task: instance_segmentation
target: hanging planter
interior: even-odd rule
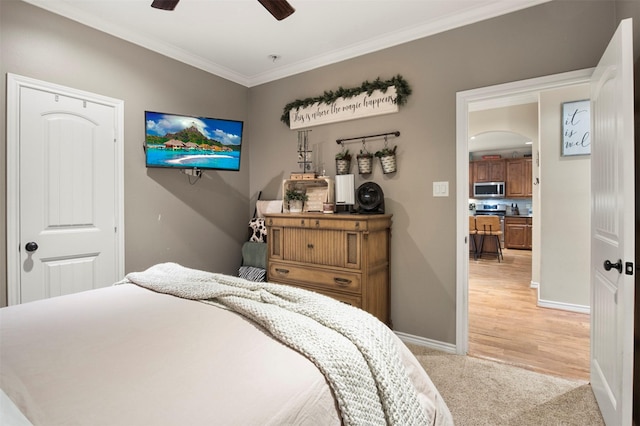
[[[373,155],[365,149],[363,141],[363,148],[357,156],[357,162],[359,174],[370,174],[372,171]]]
[[[375,156],[379,158],[384,174],[395,173],[397,170],[396,154],[395,153],[397,146],[395,146],[391,149],[385,146],[382,150],[376,152]]]
[[[369,174],[372,172],[373,156],[372,154],[368,153],[366,155],[358,156],[357,155],[357,159],[359,174]]]
[[[380,161],[383,171],[384,174],[394,173],[397,169],[396,160],[395,154],[391,155],[389,155],[380,157]]]
[[[336,162],[336,175],[342,175],[349,174],[351,165],[351,155],[348,149],[343,149],[343,151],[337,154],[335,158]]]

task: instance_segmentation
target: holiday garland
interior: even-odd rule
[[[399,105],[404,105],[408,97],[411,93],[411,89],[408,83],[400,74],[388,80],[382,81],[379,77],[372,82],[367,81],[363,82],[361,86],[353,88],[347,89],[340,87],[335,91],[326,91],[320,96],[293,101],[285,106],[280,120],[288,126],[290,125],[290,110],[311,106],[316,103],[333,104],[338,98],[351,98],[365,92],[370,96],[375,90],[379,90],[385,94],[388,87],[395,86],[397,98],[395,102]]]

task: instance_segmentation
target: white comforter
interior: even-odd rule
[[[228,309],[158,293],[132,284],[124,284],[0,309],[0,387],[6,394],[5,402],[13,404],[33,425],[153,426],[196,425],[340,425],[342,421],[334,393],[320,370],[309,359],[274,339],[259,325]],[[404,370],[416,390],[421,407],[429,421],[435,418],[437,424],[451,424],[450,413],[431,381],[415,358],[393,334]],[[0,423],[7,420],[6,412],[1,412]]]
[[[326,376],[337,399],[345,425],[426,425],[434,423],[420,404],[415,390],[402,366],[391,330],[368,313],[322,295],[283,285],[251,282],[239,278],[190,269],[173,263],[155,265],[144,272],[128,274],[127,280],[148,289],[192,300],[217,301],[265,327],[273,336],[310,358]]]

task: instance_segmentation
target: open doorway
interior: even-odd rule
[[[457,353],[479,355],[470,351],[470,340],[479,336],[489,347],[488,352],[481,355],[535,369],[536,363],[543,365],[549,362],[528,359],[536,351],[540,357],[554,350],[554,341],[560,340],[564,343],[585,347],[586,379],[588,379],[588,299],[586,305],[566,303],[548,297],[537,287],[545,273],[541,267],[541,214],[531,216],[532,234],[532,251],[529,256],[521,251],[513,251],[513,255],[507,255],[508,262],[497,262],[495,257],[486,260],[495,263],[495,279],[488,280],[494,288],[483,287],[480,293],[475,292],[473,280],[486,273],[487,269],[482,270],[469,254],[468,236],[470,197],[469,139],[472,135],[470,114],[476,111],[537,103],[541,94],[586,83],[591,74],[591,69],[570,73],[462,92],[458,94],[457,118],[458,222],[459,243],[457,252],[458,286],[458,312]],[[577,338],[571,330],[564,330],[564,335],[550,337],[547,343],[536,340],[527,341],[526,336],[544,334],[545,329],[562,330],[558,325],[565,319],[582,316],[583,322],[578,321],[578,329],[586,330],[586,340]],[[540,183],[540,152],[545,150],[535,139],[531,147],[531,160],[533,164],[533,183]],[[518,203],[519,209],[541,213],[544,205],[539,198],[540,187],[536,185],[529,205],[525,199],[523,207]],[[479,310],[494,316],[490,324],[470,324]],[[514,281],[524,280],[524,289],[520,283],[519,293],[509,286],[511,273],[519,276]],[[525,297],[529,307],[517,313],[508,310]],[[580,376],[570,369],[564,368],[565,361],[560,361],[557,365],[569,375]],[[483,309],[476,309],[471,303],[484,303]],[[533,310],[547,314],[532,316]],[[519,315],[523,322],[519,325],[515,319]],[[544,145],[543,131],[541,127],[540,139]],[[514,357],[517,353],[523,354],[522,360]],[[478,347],[474,342],[473,351],[478,352]],[[560,150],[547,147],[548,152]],[[491,329],[493,334],[488,333],[486,329]],[[588,227],[583,231],[588,234]],[[484,284],[479,280],[479,287]],[[511,208],[511,203],[505,203]]]

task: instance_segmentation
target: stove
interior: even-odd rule
[[[498,204],[494,205],[484,204],[476,204],[476,215],[495,215],[503,217],[506,215],[507,208],[505,204]]]

